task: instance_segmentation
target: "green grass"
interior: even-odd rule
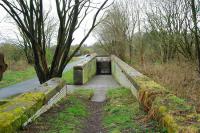
[[[67,107],[61,111],[57,114],[56,119],[55,117],[51,117],[49,120],[51,127],[49,131],[49,133],[55,132],[66,133],[76,132],[79,129],[76,127],[80,126],[79,128],[81,128],[81,119],[82,120],[88,116],[88,114],[86,106],[84,102],[76,97],[77,96],[69,96],[67,102],[66,100]]]
[[[33,78],[35,75],[36,77],[36,75],[35,71],[33,67],[29,67],[25,70],[21,71],[6,71],[4,74],[3,79],[4,80],[0,81],[0,89],[8,86],[13,85],[20,82]],[[69,71],[64,73],[63,75],[63,79],[69,84],[73,84],[73,69],[69,70]],[[70,63],[76,61],[80,60],[78,59],[80,58],[74,57],[70,62]]]
[[[108,129],[108,132],[112,133],[129,132],[143,132],[141,133],[147,132],[145,133],[165,132],[165,129],[161,129],[158,125],[158,123],[154,121],[149,121],[145,123],[143,123],[139,122],[139,119],[144,118],[146,115],[146,113],[141,110],[140,109],[139,103],[137,102],[136,98],[134,98],[130,90],[129,89],[121,88],[120,89],[116,89],[110,90],[109,91],[107,95],[108,99],[108,101],[105,107],[104,106],[105,114],[105,115],[103,119],[103,124],[106,129]]]
[[[35,75],[36,77],[36,75],[35,71],[33,67],[30,67],[25,70],[23,71],[6,71],[5,73],[2,81],[0,81],[0,88],[6,87],[12,85],[13,85],[20,82],[33,78]],[[67,83],[68,84],[73,84],[73,69],[70,69],[70,70],[66,72],[63,74],[63,78]]]
[[[63,74],[62,79],[66,81],[66,83],[70,85],[74,84],[73,77],[73,68]]]
[[[28,67],[26,70],[22,71],[6,71],[4,74],[3,79],[4,80],[0,81],[0,88],[6,87],[12,85],[16,84],[17,83],[21,82],[25,80],[33,78],[36,74],[34,68],[32,67]]]
[[[68,95],[65,99],[60,102],[52,109],[46,113],[45,112],[45,116],[41,116],[40,118],[36,120],[35,125],[33,128],[36,128],[36,130],[38,125],[40,129],[37,131],[42,133],[44,129],[46,130],[44,132],[51,133],[75,133],[80,132],[81,129],[84,128],[84,120],[89,116],[89,112],[87,107],[87,103],[93,94],[93,91],[88,89],[83,89],[85,90],[80,89],[78,90],[77,90],[73,93]],[[40,126],[43,125],[44,125],[45,128],[44,128]]]

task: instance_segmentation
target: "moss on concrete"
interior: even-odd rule
[[[200,115],[197,114],[194,107],[187,104],[184,100],[177,97],[174,95],[170,94],[163,97],[157,97],[153,103],[153,104],[150,111],[153,112],[151,111],[155,112],[155,118],[160,120],[163,126],[167,127],[168,131],[169,132],[173,133],[174,132],[183,132],[200,131]]]
[[[17,131],[15,130],[22,126],[21,125],[43,105],[44,98],[44,94],[42,93],[27,93],[20,95],[9,101],[1,106],[0,107],[0,132],[3,133],[11,133]]]
[[[158,84],[149,78],[143,75],[136,72],[135,73],[135,69],[130,69],[132,68],[127,69],[125,62],[121,61],[118,57],[113,56],[113,61],[123,70],[121,70],[128,78],[138,90],[138,95],[139,95],[138,99],[140,103],[149,114],[151,117],[159,121],[163,126],[164,127],[166,127],[168,132],[171,133],[199,133],[200,131],[200,115],[196,113],[196,111],[194,107],[189,105],[184,99],[179,98],[162,86]]]
[[[36,89],[35,88],[35,92],[39,92],[44,93],[45,97],[45,102],[49,101],[49,99],[50,99],[65,86],[66,82],[65,84],[65,81],[59,78],[54,78],[50,80],[43,84],[39,87]]]
[[[144,106],[145,110],[151,113],[153,112],[152,118],[159,120],[163,126],[166,127],[168,132],[171,133],[184,133],[182,132],[193,133],[200,132],[200,115],[197,114],[195,109],[194,107],[189,105],[184,99],[181,99],[176,96],[170,92],[162,86],[158,84],[149,78],[145,76],[140,76],[142,77],[134,77],[133,80],[139,89],[139,99],[140,103]]]
[[[20,95],[12,98],[3,104],[0,105],[0,133],[12,133],[16,131],[18,129],[33,115],[51,98],[64,87],[65,83],[64,81],[58,78],[54,78],[41,85],[40,87],[36,88],[34,92],[26,93]]]
[[[87,83],[95,74],[96,76],[96,55],[93,55],[89,58],[91,59],[86,60],[80,64],[74,67],[74,77],[73,75],[74,80],[74,84],[79,85]]]

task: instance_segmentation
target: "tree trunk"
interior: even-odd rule
[[[195,43],[196,51],[197,55],[198,69],[199,74],[200,72],[200,48],[199,44],[198,29],[197,14],[195,4],[195,0],[191,0],[191,2],[192,16],[194,25],[194,29]]]

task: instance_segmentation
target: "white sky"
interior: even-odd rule
[[[6,12],[1,6],[0,8],[0,14],[1,12],[0,19],[0,35],[2,36],[0,40],[0,42],[7,39],[16,39],[16,34],[17,30],[16,26],[11,23],[11,19],[10,18]],[[83,22],[81,26],[77,31],[75,34],[77,36],[74,36],[75,40],[74,40],[73,44],[77,44],[81,41],[84,36],[85,31],[86,31],[90,28],[93,17],[93,14],[96,12],[94,11],[87,16],[86,21]],[[45,10],[49,9],[49,7],[52,7],[51,17],[52,16],[57,18],[55,3],[55,0],[44,0],[44,6]],[[96,39],[91,34],[86,41],[85,44],[90,45],[91,45],[96,42]],[[103,0],[93,0],[93,2],[96,2],[101,3],[105,1]],[[108,4],[112,2],[112,0],[109,0],[109,2]],[[103,12],[105,12],[106,11],[102,11],[101,15],[102,17]]]

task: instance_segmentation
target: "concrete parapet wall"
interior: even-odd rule
[[[11,133],[16,132],[17,129],[21,128],[24,124],[26,125],[27,123],[32,121],[33,119],[32,117],[35,116],[34,118],[38,116],[36,112],[40,111],[41,113],[45,112],[46,111],[51,107],[46,105],[54,105],[52,104],[56,102],[59,100],[52,100],[57,98],[55,96],[59,97],[56,99],[60,99],[63,94],[64,94],[63,92],[61,96],[59,96],[61,91],[65,84],[64,81],[58,78],[54,78],[43,84],[32,92],[25,93],[15,97],[12,99],[8,100],[3,104],[0,105],[0,133]],[[43,107],[42,111],[41,110]]]
[[[119,84],[127,88],[130,88],[134,96],[138,98],[138,92],[134,85],[132,84],[124,71],[123,68],[120,67],[117,62],[118,60],[116,57],[112,56],[111,59],[111,66],[112,74],[115,79],[116,80],[117,80]],[[127,66],[126,68],[130,67],[131,66]]]
[[[74,68],[74,84],[77,85],[81,85],[87,83],[95,74],[96,76],[96,67],[97,69],[96,62],[96,55],[91,55],[90,57],[86,57],[88,58],[79,64],[75,66],[74,66],[73,70]]]
[[[112,62],[112,73],[116,79],[119,83],[122,82],[120,77],[119,76],[123,75],[129,80],[129,84],[131,83],[135,88],[138,97],[137,97],[139,101],[144,108],[148,113],[150,117],[155,119],[159,121],[162,126],[166,128],[169,133],[199,133],[200,131],[200,115],[196,113],[196,111],[194,107],[190,105],[183,99],[179,98],[165,88],[146,76],[140,73],[121,60],[115,56],[111,56]],[[123,86],[127,87],[127,86],[122,83]]]

